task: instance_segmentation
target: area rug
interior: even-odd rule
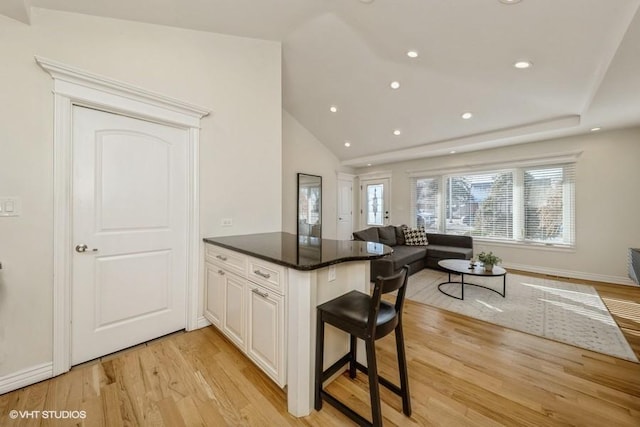
[[[438,284],[448,280],[447,273],[426,269],[412,275],[409,279],[406,297],[411,300],[495,324],[634,362],[639,361],[616,323],[593,287],[544,278],[507,273],[506,298],[488,290],[473,286],[465,286],[463,301],[445,295],[438,290]],[[493,278],[465,276],[465,281],[482,285],[502,291],[502,277]],[[448,284],[441,287],[444,291],[458,297],[461,293],[460,284]],[[459,280],[460,276],[452,275],[452,280]]]

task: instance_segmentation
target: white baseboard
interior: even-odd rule
[[[0,395],[53,377],[53,362],[48,362],[39,365],[33,366],[11,374],[1,377],[0,378]]]
[[[200,328],[206,327],[211,325],[211,323],[204,317],[202,316],[198,318],[197,322],[197,326],[198,330]]]
[[[569,278],[587,280],[633,286],[639,286],[630,279],[626,277],[615,276],[598,274],[567,270],[557,269],[513,263],[503,263],[502,266],[508,269],[511,268],[513,269],[554,276],[565,277]]]

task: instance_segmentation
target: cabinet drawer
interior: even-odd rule
[[[207,244],[205,248],[205,257],[206,261],[210,261],[222,266],[227,269],[246,278],[247,270],[247,256],[215,245]]]
[[[249,258],[249,264],[248,279],[280,294],[284,294],[285,284],[284,284],[286,275],[285,272],[285,268],[272,263],[253,258]]]

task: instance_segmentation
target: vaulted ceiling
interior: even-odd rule
[[[283,52],[283,107],[324,144],[346,165],[356,166],[468,151],[588,132],[595,127],[610,129],[640,124],[640,0],[197,0],[6,0],[0,12],[24,21],[31,6],[243,36],[281,41]],[[529,61],[533,65],[523,70],[513,67],[517,61]],[[418,53],[415,59],[406,55],[410,50]],[[465,120],[460,116],[467,111],[473,116]],[[392,81],[399,82],[399,89],[389,87]]]

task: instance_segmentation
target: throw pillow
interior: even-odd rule
[[[353,233],[354,240],[367,241],[372,242],[379,243],[378,228],[372,227],[367,229],[359,231]]]
[[[408,246],[424,246],[428,244],[425,228],[404,228],[405,244]]]
[[[394,246],[397,244],[396,239],[395,227],[391,225],[392,226],[380,227],[378,228],[379,242],[380,243],[390,246]]]

